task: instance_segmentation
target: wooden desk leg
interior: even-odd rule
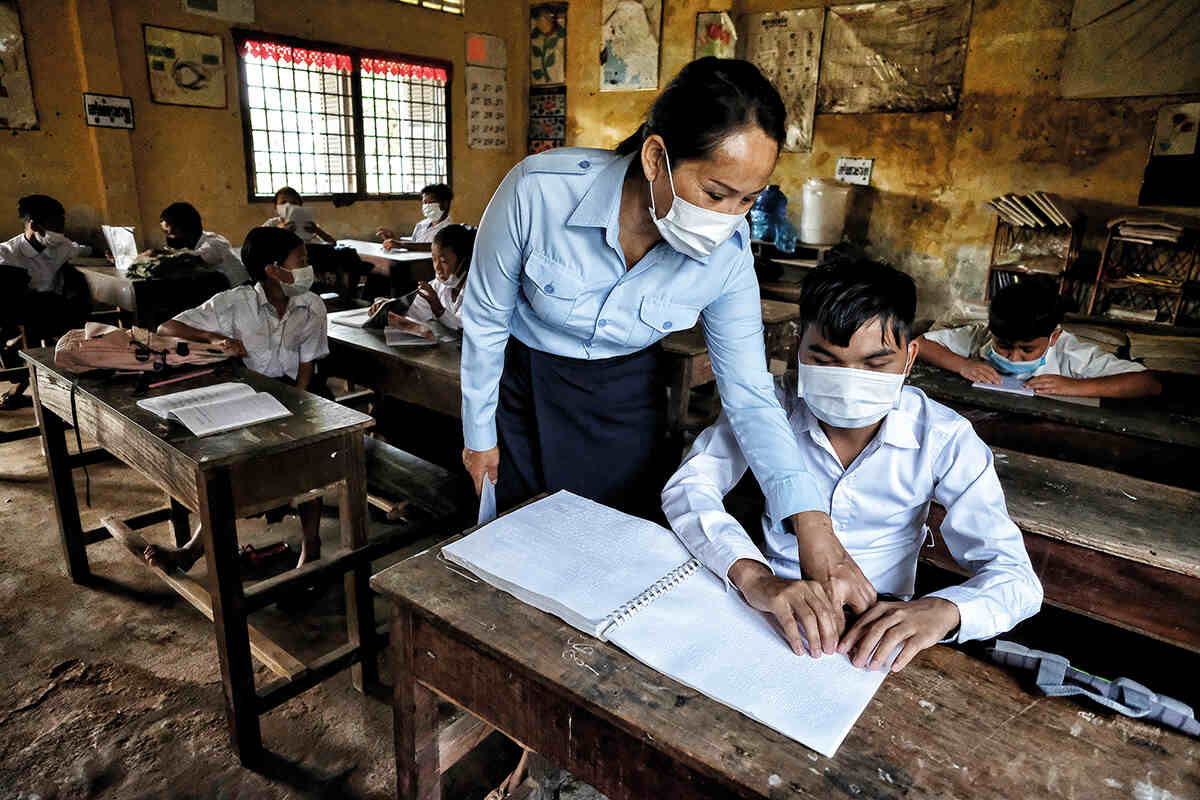
[[[42,406],[38,395],[36,371],[30,368],[30,383],[33,389],[36,418],[40,427],[46,455],[47,466],[53,492],[62,548],[68,576],[76,584],[86,583],[91,576],[70,462],[65,436],[66,424],[52,411]]]
[[[202,526],[214,624],[232,744],[244,766],[254,768],[262,762],[262,748],[243,591],[236,552],[237,538],[230,473],[226,468],[198,475],[200,522]]]
[[[377,651],[375,647],[375,620],[373,595],[369,586],[370,564],[366,562],[344,576],[344,585],[348,642],[361,648],[362,660],[351,667],[352,685],[360,691],[379,685]],[[367,544],[367,495],[364,445],[362,433],[355,433],[345,437],[344,446],[347,450],[348,471],[340,490],[339,516],[342,545],[349,549],[361,548]]]
[[[191,533],[189,527],[189,513],[188,509],[172,497],[170,497],[170,519],[175,540],[177,546],[182,547],[191,539]]]
[[[438,700],[435,694],[418,683],[413,675],[412,627],[413,623],[411,608],[406,605],[398,605],[392,632],[390,647],[393,667],[393,712],[398,800],[440,800],[442,794],[438,755],[437,713]]]

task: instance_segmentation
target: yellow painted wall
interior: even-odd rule
[[[273,214],[272,203],[248,203],[237,71],[230,22],[182,12],[179,0],[20,0],[42,129],[8,138],[9,131],[0,131],[0,174],[20,176],[0,186],[0,234],[12,235],[20,229],[15,216],[16,197],[36,191],[54,194],[69,207],[69,228],[82,238],[100,222],[136,224],[144,244],[159,244],[158,215],[168,203],[186,199],[200,210],[207,227],[239,243],[249,229]],[[382,0],[258,0],[256,21],[241,28],[450,61],[453,65],[451,105],[454,219],[476,223],[500,179],[524,154],[528,73],[528,15],[523,0],[470,2],[465,18]],[[150,101],[141,25],[151,24],[222,35],[225,41],[228,109],[219,110],[155,104]],[[464,33],[484,32],[502,36],[509,43],[509,151],[479,151],[466,148]],[[417,201],[360,201],[341,209],[316,200],[311,204],[321,225],[335,237],[367,237],[380,225],[409,230],[420,215]],[[87,128],[83,123],[81,91],[97,91],[128,95],[135,101],[136,130],[131,132]],[[97,48],[95,31],[107,22],[117,57],[105,61],[103,44]]]
[[[996,194],[1044,189],[1072,197],[1093,222],[1088,242],[1095,248],[1103,221],[1123,207],[1135,205],[1158,107],[1190,99],[1185,97],[1066,101],[1058,96],[1058,80],[1071,6],[1071,0],[975,0],[962,99],[956,113],[817,114],[812,154],[783,153],[774,177],[797,206],[803,181],[812,176],[832,177],[837,157],[875,157],[868,223],[859,225],[872,252],[906,269],[919,281],[922,316],[935,316],[954,298],[982,299],[994,221],[982,203]],[[602,0],[572,0],[568,20],[568,144],[612,146],[636,127],[654,97],[654,92],[602,93],[598,91]],[[695,13],[707,10],[732,10],[736,14],[824,5],[806,0],[735,0],[731,2],[686,1],[665,3],[660,84],[664,85],[692,56]]]

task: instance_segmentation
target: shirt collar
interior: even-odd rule
[[[611,247],[620,249],[617,233],[623,182],[629,166],[639,152],[635,152],[614,160],[606,166],[592,183],[568,219],[567,225],[583,227],[598,227],[606,229],[606,239]],[[739,248],[745,250],[749,242],[741,227],[732,234]],[[692,259],[703,264],[708,264],[710,257]]]
[[[308,293],[296,296],[285,296],[287,300],[287,306],[285,310],[285,315],[295,308],[303,307],[307,307],[309,303],[308,297]],[[273,308],[270,300],[266,294],[261,281],[255,283],[254,290],[257,296],[257,304],[260,309],[265,306]]]

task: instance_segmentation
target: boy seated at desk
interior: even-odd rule
[[[313,281],[312,267],[307,266],[306,247],[296,234],[280,228],[259,227],[249,231],[242,252],[245,265],[256,282],[219,293],[200,306],[180,314],[158,327],[158,334],[211,343],[225,353],[242,358],[247,368],[293,385],[302,390],[310,390],[315,374],[315,361],[329,354],[324,301],[308,290]],[[143,554],[150,565],[187,571],[204,552],[199,530],[181,549],[149,545]],[[320,505],[318,499],[301,503],[297,508],[303,532],[303,543],[297,567],[320,558]],[[277,521],[290,511],[286,507],[267,512],[268,522]]]
[[[348,292],[356,288],[361,277],[371,271],[371,265],[362,261],[352,249],[336,247],[336,239],[317,224],[308,211],[297,213],[296,208],[304,208],[304,200],[294,188],[285,186],[277,191],[275,197],[276,216],[270,218],[263,223],[263,227],[280,227],[296,233],[307,246],[309,262],[317,273],[320,290],[334,289],[340,292]]]
[[[1084,342],[1060,327],[1064,316],[1062,302],[1053,283],[1035,278],[1028,278],[997,291],[990,304],[988,325],[971,325],[928,332],[921,337],[920,359],[933,365],[956,373],[973,382],[1000,384],[1002,374],[1025,379],[1025,386],[1038,394],[1106,398],[1133,398],[1159,394],[1163,389],[1158,379],[1141,364],[1121,359],[1092,344]]]
[[[421,203],[422,219],[416,223],[409,240],[413,243],[431,243],[438,231],[451,223],[449,217],[453,194],[451,188],[443,183],[426,185],[421,191]],[[402,247],[406,243],[398,238],[392,229],[382,228],[375,234],[383,240],[383,249],[388,250]]]
[[[201,216],[195,207],[186,202],[176,202],[166,207],[160,214],[160,226],[166,238],[166,243],[169,248],[192,250],[206,262],[225,275],[232,288],[249,282],[250,278],[246,268],[224,236],[204,230]]]
[[[263,227],[275,227],[284,228],[293,232],[307,245],[311,244],[315,238],[327,244],[332,245],[337,241],[319,226],[314,219],[306,218],[300,229],[292,219],[292,211],[294,207],[304,207],[303,199],[295,189],[285,186],[277,191],[275,195],[275,205],[276,215],[263,222]]]
[[[5,349],[14,355],[20,340],[9,343],[9,338],[17,336],[17,324],[24,325],[28,346],[36,346],[40,340],[53,340],[71,328],[81,327],[90,307],[90,298],[75,296],[80,293],[68,291],[63,268],[73,257],[91,255],[91,248],[74,242],[65,235],[65,209],[60,202],[49,196],[36,194],[19,198],[18,215],[23,224],[23,232],[0,244],[0,263],[12,273],[4,281],[7,305],[16,310],[17,318],[1,320]],[[8,410],[30,404],[24,393],[29,383],[22,378],[0,397],[0,410]],[[4,363],[11,363],[13,359],[6,358]]]
[[[388,327],[429,339],[437,338],[434,332],[426,323],[433,319],[453,330],[461,330],[461,310],[466,279],[475,241],[475,232],[461,225],[453,224],[440,229],[433,239],[431,253],[435,274],[433,282],[419,281],[412,304],[403,315],[392,312],[388,314]],[[379,304],[389,300],[377,300],[371,307],[374,314]]]
[[[663,489],[663,509],[674,531],[697,559],[741,593],[749,605],[773,616],[795,653],[803,654],[802,633],[813,657],[836,652],[847,654],[856,666],[877,669],[902,645],[891,669],[899,671],[920,651],[942,641],[965,641],[996,636],[1038,611],[1043,589],[1031,566],[1020,531],[1009,517],[991,453],[964,418],[903,383],[920,347],[910,334],[916,307],[916,286],[910,277],[890,267],[866,261],[812,270],[803,283],[798,371],[776,379],[776,392],[807,460],[809,475],[832,522],[828,541],[801,540],[764,515],[765,556],[724,506],[723,499],[747,471],[746,458],[725,415],[699,435],[691,451]],[[931,501],[947,508],[940,530],[953,557],[973,573],[965,582],[913,600],[918,555],[928,536],[925,525]],[[834,581],[807,578],[852,573],[875,589],[859,606],[860,615],[847,629],[840,602],[833,602]],[[875,596],[874,592],[906,598],[892,603]]]

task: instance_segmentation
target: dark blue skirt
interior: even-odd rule
[[[646,518],[661,518],[660,494],[666,478],[666,387],[661,373],[659,348],[654,346],[626,356],[597,360],[574,359],[533,350],[511,336],[507,345],[496,418],[500,450],[497,506],[502,511],[544,492],[551,493],[562,489]]]

